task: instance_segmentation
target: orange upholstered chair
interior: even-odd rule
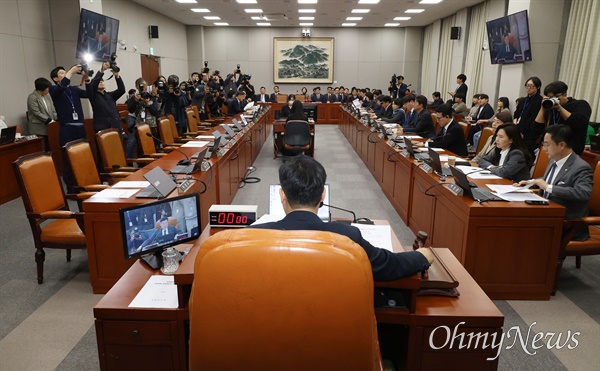
[[[69,211],[63,190],[55,169],[50,153],[39,152],[21,157],[15,161],[13,165],[28,219],[31,227],[36,250],[35,255],[35,260],[37,264],[37,275],[39,284],[43,283],[43,265],[45,258],[44,248],[57,248],[66,249],[67,262],[71,260],[71,249],[86,249],[86,242],[83,223],[83,213]]]
[[[121,133],[116,129],[110,128],[96,132],[96,139],[98,146],[104,169],[105,172],[113,173],[116,169],[120,172],[129,172],[136,171],[139,169],[137,168],[129,166],[134,163],[141,164],[147,164],[155,160],[152,158],[139,158],[127,159],[124,152],[121,139]]]
[[[537,154],[535,163],[533,167],[532,174],[532,178],[542,178],[549,163],[549,158],[546,152],[543,148],[544,147],[540,147],[538,154]]]
[[[600,167],[597,162],[594,173],[594,183],[591,197],[588,204],[590,216],[577,220],[566,220],[561,241],[561,245],[554,286],[553,294],[555,293],[558,280],[564,259],[568,256],[576,256],[576,268],[580,269],[582,256],[587,255],[595,255],[600,254]],[[578,227],[583,225],[587,225],[590,233],[590,238],[585,241],[573,241],[572,238]]]
[[[363,249],[347,237],[329,232],[309,231],[289,231],[250,229],[222,231],[203,242],[195,262],[194,275],[190,306],[189,370],[239,370],[381,370],[381,363],[373,301],[373,281],[370,263]]]
[[[89,143],[83,139],[79,139],[77,140],[66,143],[63,149],[63,156],[67,159],[67,163],[70,168],[73,175],[74,187],[79,192],[95,192],[100,191],[109,187],[107,184],[102,184]]]
[[[147,134],[153,135],[152,134],[149,124],[142,124],[137,126],[136,133],[138,142],[141,148],[143,155],[154,158],[159,158],[164,156],[168,153],[157,153],[156,148],[153,137]]]

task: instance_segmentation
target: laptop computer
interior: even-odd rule
[[[217,130],[214,130],[212,134],[215,139],[218,138],[219,138],[223,135]],[[214,146],[215,141],[214,140],[208,143],[209,148],[210,147],[214,147]]]
[[[447,167],[443,167],[441,164],[440,156],[436,151],[431,148],[428,148],[429,156],[431,160],[431,165],[434,171],[439,175],[448,176],[452,176],[452,174],[451,170]]]
[[[229,137],[234,138],[236,134],[233,129],[232,129],[230,125],[226,124],[221,125],[223,126],[225,130]]]
[[[592,135],[593,136],[589,136],[590,140],[590,150],[595,153],[600,153],[600,136]]]
[[[206,153],[204,156],[205,159],[209,159],[212,158],[214,153],[218,153],[217,152],[220,146],[221,139],[222,137],[220,136],[216,138],[215,139],[212,148],[206,152]]]
[[[283,206],[281,202],[279,191],[281,188],[281,184],[270,184],[269,191],[269,214],[272,215],[279,216],[282,218],[286,216]],[[324,206],[330,204],[330,197],[329,184],[325,184],[326,194],[323,203],[325,204],[318,209],[318,215],[320,219],[326,222],[330,222],[331,220],[330,208],[328,206]]]
[[[492,201],[505,201],[487,189],[475,187],[473,188],[471,187],[466,175],[460,170],[453,166],[450,166],[451,173],[455,180],[455,182],[459,187],[463,189],[464,194],[479,202]]]
[[[17,127],[15,126],[10,126],[12,127],[7,127],[1,130],[0,133],[0,145],[3,145],[8,144],[14,142],[16,135],[16,131]]]
[[[172,174],[189,174],[202,171],[201,167],[202,163],[202,158],[203,160],[208,150],[208,147],[206,147],[197,154],[196,158],[198,159],[194,164],[184,165],[179,165],[169,171]]]
[[[165,197],[176,188],[176,184],[171,177],[166,174],[160,167],[156,167],[147,173],[143,175],[146,180],[150,183],[150,185],[135,195],[136,198],[156,198],[160,199]]]
[[[233,126],[232,128],[234,132],[237,132],[243,130],[243,126],[241,124],[236,118],[232,119]]]
[[[406,146],[406,150],[409,152],[410,156],[416,159],[421,161],[430,159],[429,158],[429,154],[425,153],[415,153],[412,142],[409,138],[405,137],[404,138],[404,142]]]

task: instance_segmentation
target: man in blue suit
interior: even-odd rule
[[[174,240],[177,235],[182,233],[180,230],[173,226],[169,226],[168,222],[168,218],[163,215],[159,221],[160,228],[156,229],[148,239],[142,243],[138,249],[142,251],[145,250],[146,246],[156,244],[160,244]]]
[[[359,229],[353,226],[337,222],[324,223],[317,215],[320,206],[325,196],[326,172],[322,165],[311,157],[307,156],[298,156],[282,164],[279,170],[279,178],[281,186],[280,197],[286,214],[285,218],[279,221],[257,225],[253,228],[259,228],[285,230],[308,230],[327,231],[347,236],[362,247],[365,251],[371,263],[374,281],[390,281],[414,274],[428,268],[432,260],[432,256],[429,250],[422,249],[410,252],[396,253],[375,247],[363,238]]]

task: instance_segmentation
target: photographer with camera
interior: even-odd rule
[[[188,95],[187,91],[181,91],[181,87],[185,84],[180,85],[178,76],[174,75],[170,75],[167,80],[167,87],[162,96],[162,107],[165,114],[172,114],[175,119],[177,128],[180,135],[185,131],[186,124],[184,116],[184,110],[188,103],[187,95]]]
[[[225,80],[224,92],[227,96],[229,92],[233,91],[234,93],[237,92],[237,88],[238,84],[235,80],[235,76],[232,74],[227,75],[227,76]]]
[[[147,102],[142,102],[145,100],[146,94],[150,101],[150,107],[145,110],[152,110],[153,116],[157,117],[161,115],[159,114],[160,106],[158,102],[158,91],[155,85],[152,86],[152,92],[149,94],[147,83],[144,79],[140,77],[135,82],[137,91],[135,91],[134,95],[129,97],[126,103],[128,107],[128,139],[126,147],[126,154],[127,158],[134,158],[138,157],[136,153],[137,151],[137,139],[135,133],[137,123],[142,122],[148,122],[152,128],[151,120],[139,120],[140,116],[138,110],[139,106],[145,103],[148,105]],[[142,114],[142,119],[146,118],[147,114]],[[156,128],[156,120],[154,120],[154,128]]]
[[[563,81],[556,81],[547,85],[544,89],[544,96],[535,121],[539,125],[543,125],[547,126],[564,124],[571,128],[573,135],[572,150],[580,156],[584,149],[589,122],[591,115],[591,108],[588,102],[584,100],[577,100],[567,95],[568,86]]]
[[[115,128],[122,132],[121,122],[121,118],[117,109],[116,102],[126,91],[124,84],[119,74],[120,71],[113,59],[112,62],[103,62],[100,71],[96,74],[91,83],[89,97],[93,112],[93,127],[95,132],[110,128]],[[117,89],[110,92],[105,92],[105,84],[103,79],[104,73],[109,68],[112,72],[117,84]],[[125,138],[125,133],[122,133]]]
[[[252,76],[253,75],[250,74],[246,75],[242,75],[241,80],[241,82],[238,87],[238,90],[246,92],[246,96],[249,102],[250,101],[255,97],[255,91],[254,86],[253,86],[250,81]]]
[[[397,81],[397,77],[394,73],[390,81],[390,85],[388,88],[388,90],[392,99],[396,98],[396,97],[398,90]]]
[[[214,90],[210,88],[208,98],[208,108],[212,116],[222,116],[221,108],[225,102],[223,93],[221,89]]]
[[[217,91],[221,89],[224,85],[224,82],[220,75],[220,71],[219,70],[215,70],[210,78],[209,77],[208,84],[210,88],[211,89]]]

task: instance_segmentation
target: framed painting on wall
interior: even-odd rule
[[[334,38],[312,38],[274,37],[274,83],[333,83],[333,66]]]

